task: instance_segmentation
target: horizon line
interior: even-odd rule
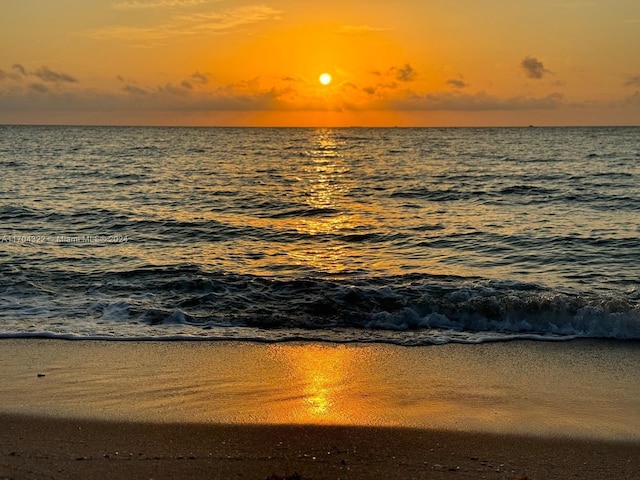
[[[61,123],[0,123],[0,127],[84,127],[107,128],[204,128],[235,129],[246,128],[257,129],[261,128],[268,129],[351,129],[427,129],[431,128],[436,129],[447,128],[451,129],[458,128],[522,128],[526,129],[531,128],[638,128],[640,124],[615,124],[587,125],[573,124],[539,125],[532,124],[528,125],[374,125],[370,126],[366,125],[272,125],[187,125],[133,124],[95,124],[71,123],[67,124]]]

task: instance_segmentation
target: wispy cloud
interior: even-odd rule
[[[140,87],[134,85],[126,84],[122,89],[123,92],[129,93],[133,95],[148,95],[151,93],[150,91]]]
[[[521,66],[524,70],[526,76],[533,79],[542,79],[547,73],[552,73],[544,67],[544,64],[535,58],[530,56],[526,56],[521,62]]]
[[[635,107],[640,106],[640,91],[636,91],[631,95],[625,98],[624,100],[624,104]]]
[[[27,72],[25,68],[20,64],[14,64],[12,67],[12,69],[17,70],[22,76],[26,76],[27,74]]]
[[[176,32],[168,25],[153,27],[133,27],[118,25],[113,25],[94,30],[87,32],[88,37],[98,40],[124,40],[133,42],[141,46],[146,45],[150,42],[165,39],[180,34]]]
[[[280,19],[282,12],[265,5],[249,5],[215,12],[173,15],[170,21],[159,25],[151,26],[134,26],[114,25],[90,31],[86,34],[95,39],[103,40],[116,39],[135,42],[143,45],[152,42],[156,42],[176,37],[200,34],[220,34],[229,33],[240,27],[264,21]]]
[[[396,67],[394,66],[389,68],[385,71],[379,71],[377,70],[369,72],[372,75],[379,78],[381,82],[385,82],[389,86],[398,86],[394,81],[409,82],[414,81],[418,74],[418,72],[408,63],[401,67]]]
[[[31,74],[35,76],[46,82],[61,83],[76,83],[79,81],[77,79],[67,74],[50,70],[48,67],[44,66]]]
[[[194,72],[189,78],[182,81],[181,86],[189,90],[193,90],[197,86],[203,86],[208,84],[209,80],[209,76],[206,74],[198,72]]]
[[[409,64],[405,64],[405,66],[401,68],[394,68],[393,70],[395,74],[395,78],[400,81],[404,82],[408,82],[412,81],[416,78],[417,74],[416,70]]]
[[[446,83],[451,86],[455,88],[460,89],[464,88],[468,86],[466,82],[462,79],[458,78],[447,79]]]
[[[595,5],[596,2],[592,1],[568,1],[564,2],[560,2],[552,3],[552,6],[564,8],[580,8],[589,7]]]
[[[232,30],[238,27],[263,21],[280,19],[282,12],[267,6],[261,5],[253,5],[224,10],[217,12],[201,13],[189,15],[179,15],[174,18],[184,26],[182,30],[188,34],[206,32],[218,32]]]
[[[376,79],[373,85],[358,86],[352,83],[351,88],[364,92],[369,100],[386,98],[393,95],[396,95],[398,90],[402,90],[410,82],[414,81],[418,75],[417,71],[408,63],[401,67],[394,66],[384,70],[376,70],[367,72]]]
[[[152,90],[139,89],[135,87],[127,89],[127,92],[135,97],[134,106],[151,110],[186,111],[200,112],[205,111],[249,111],[286,110],[290,108],[283,99],[288,90],[273,87],[267,88],[260,88],[258,79],[221,86],[209,91],[194,92],[187,88],[170,84],[159,86]]]
[[[193,94],[197,94],[202,92],[197,92],[198,89],[207,85],[209,81],[209,75],[202,73],[196,71],[177,85],[169,83],[164,85],[151,88],[144,88],[139,86],[133,81],[127,80],[120,76],[117,76],[117,79],[126,85],[120,90],[129,94],[136,96],[156,95],[160,93],[166,93],[177,96],[186,97]]]
[[[173,8],[190,7],[221,0],[125,0],[113,3],[113,8],[120,10],[135,10],[161,8]]]
[[[16,112],[49,112],[56,111],[95,112],[120,112],[121,116],[133,112],[140,114],[146,112],[169,111],[190,113],[208,111],[265,111],[292,110],[291,106],[283,98],[287,93],[287,89],[269,88],[255,88],[242,82],[204,91],[190,91],[180,86],[170,84],[156,87],[145,87],[133,85],[126,85],[116,92],[89,90],[62,91],[58,89],[52,89],[41,83],[30,84],[19,90],[0,90],[0,113]]]
[[[6,73],[0,70],[0,80],[7,79],[18,81],[20,81],[29,77],[35,77],[44,82],[57,84],[70,83],[78,83],[77,78],[65,73],[52,70],[46,66],[41,67],[35,71],[29,71],[21,64],[17,63],[12,66],[12,68],[16,73]]]
[[[491,95],[484,92],[463,95],[449,92],[435,92],[421,95],[415,94],[392,100],[389,105],[394,109],[406,111],[418,110],[431,111],[486,111],[509,110],[546,110],[559,108],[563,103],[564,96],[559,93],[553,93],[544,97],[524,97],[524,96],[504,98]]]
[[[390,30],[388,28],[376,27],[362,24],[358,25],[354,25],[348,24],[347,25],[343,25],[338,28],[338,32],[344,34],[363,34],[377,32],[386,31]]]
[[[13,73],[5,72],[4,70],[0,70],[0,82],[5,81],[15,80],[19,80],[21,78],[20,75]]]
[[[43,94],[49,93],[49,89],[46,85],[39,83],[34,83],[29,85],[29,87],[30,91],[31,91]]]
[[[625,86],[629,86],[640,87],[640,74],[635,74],[637,75],[628,75],[625,80],[624,83]]]

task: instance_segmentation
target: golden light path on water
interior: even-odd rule
[[[299,193],[300,199],[314,209],[340,212],[336,215],[323,216],[318,218],[310,217],[303,217],[294,221],[293,225],[285,225],[285,228],[292,228],[301,233],[312,235],[323,234],[333,234],[353,228],[357,222],[357,214],[352,205],[343,205],[346,193],[355,186],[355,182],[346,177],[350,170],[337,150],[338,145],[334,138],[331,130],[324,130],[319,132],[316,138],[317,148],[307,153],[310,162],[303,169],[308,175],[305,189]],[[338,273],[348,268],[343,259],[346,254],[344,245],[328,245],[324,248],[313,247],[302,249],[293,249],[290,253],[297,263],[310,265],[316,269],[330,273]]]
[[[295,178],[297,187],[285,193],[298,203],[307,205],[310,209],[326,213],[318,215],[306,215],[263,222],[254,222],[255,226],[264,226],[282,231],[295,231],[304,235],[333,237],[337,240],[311,243],[293,243],[283,246],[286,257],[299,267],[306,267],[325,274],[338,275],[360,269],[364,271],[376,271],[397,275],[405,273],[400,264],[407,260],[405,251],[395,255],[393,249],[397,247],[386,242],[374,245],[357,240],[381,232],[389,233],[389,225],[385,224],[389,206],[376,202],[355,201],[349,193],[362,187],[360,176],[372,176],[376,174],[366,162],[353,163],[347,156],[353,147],[336,129],[324,128],[313,130],[310,142],[313,148],[304,152],[302,168],[298,171],[303,174]],[[436,271],[439,258],[435,256],[420,256],[417,251],[418,255],[412,261],[426,271]],[[451,265],[446,274],[460,274],[464,272]],[[425,212],[428,218],[433,212]],[[353,239],[345,242],[345,238]]]
[[[366,147],[340,129],[320,128],[300,131],[295,143],[287,146],[289,154],[281,153],[277,144],[265,146],[277,153],[261,158],[254,172],[242,172],[246,165],[235,165],[235,160],[215,157],[192,160],[185,158],[177,165],[159,166],[155,174],[161,178],[172,177],[176,186],[190,193],[194,203],[205,202],[207,208],[193,209],[190,203],[143,209],[133,214],[165,221],[194,222],[210,222],[239,229],[248,227],[273,237],[300,236],[292,241],[266,241],[243,236],[230,241],[178,243],[155,249],[129,246],[137,256],[146,258],[148,264],[187,263],[200,265],[205,269],[218,270],[220,265],[233,264],[234,268],[253,275],[288,275],[292,274],[342,276],[362,272],[377,272],[383,275],[400,275],[413,271],[465,276],[473,273],[465,263],[457,261],[460,251],[441,246],[436,250],[422,247],[393,236],[416,226],[427,228],[426,240],[484,229],[484,224],[501,225],[504,231],[514,228],[490,207],[476,205],[471,208],[437,202],[421,204],[391,197],[398,184],[376,185],[376,179],[399,181],[417,182],[413,158],[388,164],[383,160],[363,156]],[[256,196],[278,205],[272,213],[252,214],[260,205],[225,210],[206,203],[207,195],[217,196],[222,188],[229,190],[251,188]],[[245,176],[256,177],[256,183],[250,185],[234,184],[222,186],[199,173],[205,169],[217,171],[219,162],[235,176],[232,180],[237,181]],[[433,164],[426,158],[420,168],[430,174],[441,176],[446,166]],[[378,197],[377,189],[389,191],[390,198]],[[379,155],[383,157],[387,148],[403,148],[401,144],[380,149]],[[373,192],[363,198],[362,191]]]
[[[377,174],[367,162],[355,161],[350,156],[357,147],[333,128],[310,129],[309,148],[303,151],[298,159],[288,161],[289,167],[278,166],[291,188],[281,191],[282,196],[299,205],[306,205],[308,210],[299,215],[286,215],[276,218],[226,218],[229,223],[247,222],[254,227],[283,232],[297,232],[314,240],[281,244],[279,250],[268,252],[270,261],[284,264],[282,273],[290,273],[284,265],[330,275],[348,274],[357,271],[378,271],[387,274],[400,274],[405,273],[399,265],[407,259],[405,255],[395,256],[393,249],[397,247],[385,242],[374,244],[360,240],[381,232],[388,233],[389,227],[386,223],[388,206],[375,201],[363,202],[350,195],[352,191],[364,188],[361,178],[373,176]],[[410,260],[419,263],[421,269],[432,270],[437,263],[438,257],[428,256]],[[455,267],[450,267],[447,273],[459,273]],[[262,274],[259,265],[255,273]],[[219,255],[219,250],[213,250],[212,254]]]

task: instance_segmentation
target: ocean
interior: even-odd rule
[[[402,345],[427,345],[527,339],[544,341],[583,338],[640,340],[640,128],[226,128],[0,126],[0,337],[124,340],[201,340],[380,342]]]

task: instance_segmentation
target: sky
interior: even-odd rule
[[[640,1],[634,0],[245,0],[0,0],[0,124],[212,125],[227,126],[511,126],[542,125],[640,125]],[[318,79],[325,72],[333,79],[325,86]]]

